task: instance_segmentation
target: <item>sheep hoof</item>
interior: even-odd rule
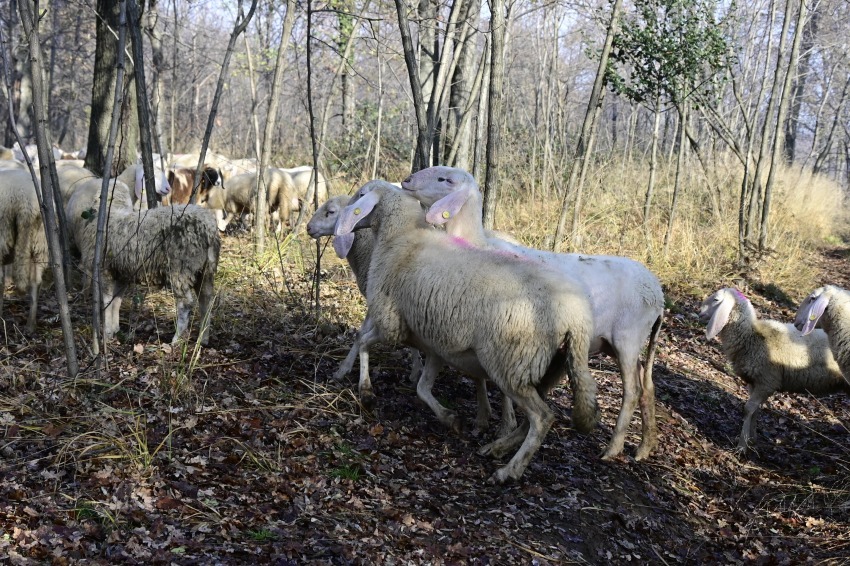
[[[480,456],[488,456],[497,459],[502,458],[506,452],[505,447],[500,445],[499,440],[497,440],[482,447],[477,451]]]
[[[644,444],[643,441],[638,447],[636,451],[635,458],[636,461],[641,461],[649,457],[654,450],[656,446],[657,442],[648,443]]]
[[[513,476],[508,469],[508,465],[499,469],[489,478],[488,483],[492,485],[503,485],[509,482],[514,482],[517,478],[513,477]]]
[[[367,409],[371,411],[375,408],[377,402],[377,398],[371,390],[370,390],[360,392],[360,401],[363,406]]]

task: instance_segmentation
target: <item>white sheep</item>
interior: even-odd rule
[[[248,173],[231,177],[224,186],[212,187],[206,194],[206,199],[199,204],[215,211],[219,230],[224,231],[235,216],[240,215],[253,214],[256,194],[257,173]],[[298,210],[299,204],[292,180],[289,174],[277,168],[268,168],[263,180],[266,186],[268,211],[275,233],[281,233],[283,220],[288,220],[292,210]]]
[[[828,336],[830,348],[847,382],[850,375],[850,336],[848,332],[850,328],[850,294],[845,289],[832,285],[826,285],[815,290],[806,297],[799,307],[795,319],[795,327],[805,335],[810,334],[818,323]]]
[[[593,311],[594,327],[589,354],[604,352],[617,360],[623,383],[623,400],[612,437],[601,458],[610,459],[622,452],[627,430],[636,406],[640,405],[642,424],[642,437],[635,456],[636,461],[647,458],[657,444],[657,430],[655,420],[655,397],[652,373],[655,349],[663,318],[664,296],[659,280],[641,263],[625,257],[576,254],[559,254],[523,247],[489,235],[483,230],[481,193],[473,176],[461,169],[439,166],[421,170],[402,181],[402,188],[430,208],[426,219],[433,224],[445,224],[447,233],[467,241],[472,245],[519,254],[584,285]],[[503,405],[503,419],[513,420],[510,403]],[[645,366],[640,363],[640,353],[648,339]]]
[[[338,254],[348,260],[361,294],[365,297],[374,238],[371,229],[362,229],[348,234],[335,237],[333,245]],[[392,186],[383,180],[373,180],[365,184],[351,197],[345,195],[333,197],[320,206],[307,225],[307,232],[312,238],[317,239],[323,236],[332,236],[339,216],[346,205],[357,200],[378,186]],[[334,375],[334,379],[340,381],[350,372],[361,349],[360,338],[372,325],[371,320],[367,318],[363,323],[348,354]],[[364,355],[360,357],[361,366],[358,393],[362,403],[368,407],[374,406],[376,400],[371,385],[368,369],[368,350],[364,350]],[[415,382],[419,377],[422,365],[419,354],[413,350],[412,355],[413,362],[409,379]],[[485,418],[489,420],[489,413]]]
[[[816,330],[803,337],[792,325],[759,318],[749,300],[736,288],[724,288],[712,294],[701,304],[699,319],[707,323],[706,338],[720,337],[722,351],[730,362],[735,373],[747,383],[749,392],[742,429],[737,448],[741,452],[746,452],[755,436],[755,418],[762,405],[774,392],[809,393],[816,395],[823,395],[843,390],[850,393],[850,386],[843,377],[829,346],[827,335],[821,330]]]
[[[307,207],[311,208],[313,204],[313,197],[308,199],[308,195],[313,175],[313,166],[299,166],[292,168],[280,168],[291,176],[298,197],[301,201],[306,203]],[[317,188],[318,196],[318,201],[320,205],[328,200],[328,184],[323,174],[318,172]]]
[[[48,260],[48,249],[36,192],[30,172],[21,170],[0,170],[0,314],[2,314],[3,298],[5,291],[5,265],[13,264],[13,280],[19,289],[30,294],[30,307],[26,328],[31,332],[35,330],[39,288],[42,281],[43,271]]]
[[[334,233],[341,235],[352,231],[360,220],[359,228],[371,227],[376,238],[371,261],[367,291],[368,314],[374,327],[361,338],[366,346],[379,341],[411,344],[427,356],[417,392],[444,423],[448,412],[430,394],[430,383],[444,362],[478,378],[490,378],[529,415],[525,425],[481,449],[480,453],[500,457],[519,447],[507,465],[499,469],[490,480],[499,483],[520,477],[554,421],[554,415],[543,398],[568,373],[575,398],[573,421],[578,430],[589,431],[597,424],[596,387],[587,366],[587,355],[592,326],[590,308],[582,289],[531,262],[510,255],[475,248],[437,231],[429,229],[418,201],[388,187],[378,187],[344,209]]]
[[[195,205],[182,205],[144,210],[134,210],[129,190],[121,181],[112,180],[102,272],[103,300],[105,306],[104,334],[107,340],[118,330],[120,305],[127,286],[137,281],[170,288],[175,298],[177,311],[176,330],[172,342],[178,341],[188,328],[193,305],[198,299],[201,321],[199,341],[207,345],[214,290],[214,281],[220,250],[220,240],[214,217],[209,211]],[[101,179],[94,178],[84,182],[75,190],[66,207],[66,215],[73,240],[81,252],[83,265],[90,268],[93,261],[97,228],[96,213],[100,202]]]
[[[129,166],[116,177],[128,186],[134,189],[131,193],[134,205],[138,204],[140,208],[144,209],[148,206],[145,194],[146,186],[143,166],[140,162]],[[161,166],[161,162],[157,161],[154,161],[154,185],[157,194],[161,197],[169,194],[171,190],[166,173]]]

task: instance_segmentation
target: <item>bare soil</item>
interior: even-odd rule
[[[170,348],[172,302],[161,292],[130,302],[122,316],[123,342],[114,344],[109,365],[99,372],[88,366],[76,381],[66,379],[59,326],[49,297],[44,299],[36,335],[21,333],[27,306],[24,298],[8,300],[0,356],[0,556],[15,564],[266,564],[518,564],[847,563],[850,559],[850,398],[775,394],[760,416],[757,452],[745,458],[733,452],[747,394],[697,320],[698,297],[672,297],[654,367],[660,446],[648,461],[633,461],[640,425],[635,415],[624,455],[610,463],[598,458],[609,438],[621,400],[620,376],[609,358],[592,360],[604,419],[596,431],[584,437],[570,427],[570,389],[559,388],[549,401],[559,417],[519,484],[493,487],[485,481],[501,463],[475,454],[499,428],[495,416],[486,434],[456,434],[443,428],[416,397],[404,355],[390,346],[377,348],[371,357],[377,407],[369,412],[357,402],[355,376],[340,384],[330,378],[348,349],[363,306],[353,282],[338,263],[326,268],[322,290],[323,317],[317,325],[309,302],[310,278],[292,267],[259,266],[259,277],[237,253],[246,239],[228,238],[224,252],[230,263],[208,349]],[[437,382],[438,397],[472,424],[475,408],[472,383],[448,371]],[[747,291],[761,315],[789,321],[796,301],[773,287]],[[819,259],[824,281],[850,287],[849,249],[826,249]],[[81,294],[72,305],[78,328],[85,328],[89,310]],[[88,360],[82,335],[77,342]]]

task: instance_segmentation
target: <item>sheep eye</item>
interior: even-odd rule
[[[440,177],[438,178],[438,182],[443,182],[447,180],[446,178]]]

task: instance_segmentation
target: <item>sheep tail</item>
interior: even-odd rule
[[[565,364],[574,398],[574,405],[572,415],[573,425],[580,433],[589,433],[594,429],[600,418],[596,397],[596,384],[590,373],[588,365],[588,341],[585,336],[570,332],[564,338]]]

